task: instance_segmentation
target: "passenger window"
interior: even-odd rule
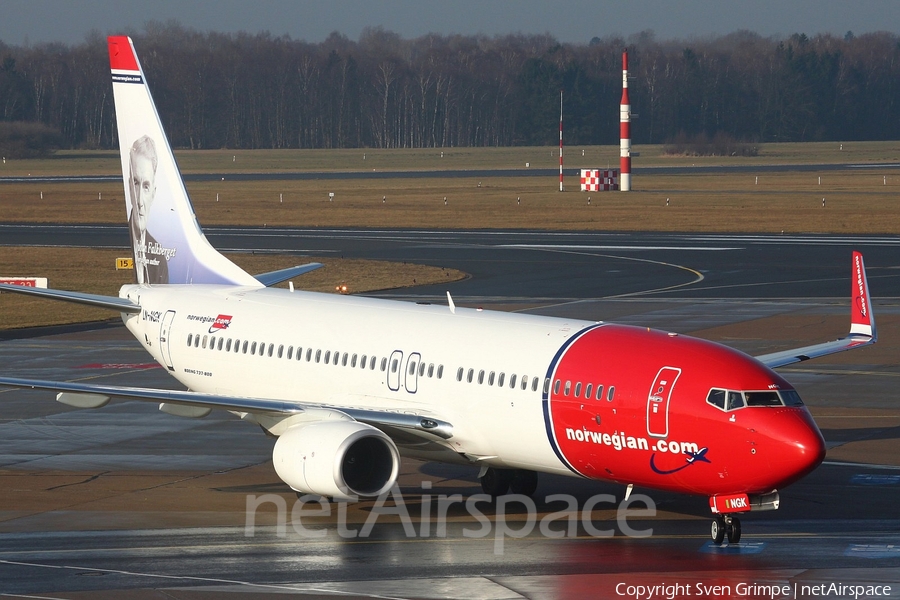
[[[200,341],[200,336],[199,334],[195,337],[194,342],[194,346],[195,348],[199,347]]]
[[[277,353],[277,358],[282,358],[283,356],[284,347],[283,345],[279,345]]]
[[[442,378],[443,369],[443,365],[439,365],[437,371],[437,378],[440,379]]]
[[[615,393],[615,386],[610,386],[607,393],[607,401],[613,401]]]
[[[584,396],[586,400],[591,398],[592,390],[592,383],[588,383],[585,388],[585,392]]]
[[[596,395],[596,399],[598,400],[602,400],[603,398],[604,386],[602,385],[598,385],[597,388]]]
[[[527,389],[529,377],[527,376],[523,376],[521,382],[521,388],[524,392]],[[534,377],[535,381],[538,379]]]
[[[335,351],[333,355],[333,362],[332,364],[336,366],[339,364],[340,354],[338,351]]]
[[[491,371],[489,374],[488,379],[488,385],[492,385],[494,384],[495,376],[495,372]]]
[[[474,371],[474,369],[470,368],[467,373],[467,378],[466,378],[468,383],[472,383],[473,379]]]
[[[416,372],[417,364],[413,361],[410,361],[409,364],[408,375],[413,376]]]
[[[570,394],[571,388],[571,381],[566,380],[564,390],[564,395],[567,396]]]
[[[231,351],[232,343],[232,339],[230,338],[228,338],[226,344],[225,350],[226,352],[230,352]]]
[[[224,338],[222,338],[220,337],[217,344],[217,350],[221,351],[223,348],[224,342]]]
[[[462,381],[464,371],[463,367],[459,367],[458,371],[457,372],[457,381],[460,382]]]
[[[273,356],[274,348],[274,344],[270,343],[268,346],[268,350],[267,354],[268,358]],[[264,348],[262,346],[260,352],[262,356],[263,352]]]
[[[344,352],[346,353],[343,353],[341,362],[341,366],[347,366],[348,360],[348,353]]]
[[[505,374],[501,372],[498,377],[498,381],[497,383],[498,387],[503,387],[505,379]]]
[[[325,364],[329,364],[330,362],[331,351],[326,351],[324,357],[324,362]]]
[[[511,374],[509,387],[513,390],[516,386],[517,375],[515,374]]]
[[[426,366],[424,362],[419,363],[419,371],[418,375],[419,377],[423,377],[425,373],[425,368]]]
[[[560,380],[556,380],[555,385],[554,383],[554,388],[553,392],[554,394],[558,394],[560,390],[561,382]]]
[[[315,362],[318,363],[319,363],[321,359],[321,355],[322,351],[319,349],[317,349],[315,355]]]
[[[370,370],[375,370],[376,362],[376,358],[375,356],[371,356],[370,359]]]
[[[360,365],[362,369],[365,369],[366,368],[367,360],[367,355],[362,355],[360,362]]]
[[[380,369],[383,373],[386,369],[387,363],[387,359],[385,356],[381,361],[381,367]]]
[[[288,349],[286,357],[287,360],[291,360],[293,356],[293,346],[289,346]]]
[[[193,335],[191,332],[188,336],[187,341],[187,345],[189,348],[192,344],[193,340]]]
[[[251,355],[255,355],[257,346],[257,342],[253,342],[251,348],[250,353]]]
[[[581,396],[581,389],[582,385],[581,382],[577,382],[575,386],[575,390],[574,395],[576,398]]]
[[[312,352],[312,348],[308,348],[306,354],[306,361],[309,362],[311,361]]]
[[[485,372],[484,370],[480,370],[478,376],[478,384],[483,384]]]
[[[204,335],[202,341],[202,348],[204,349],[208,348],[207,347],[208,336]]]
[[[725,411],[726,398],[726,394],[725,390],[717,389],[712,389],[709,393],[707,399],[707,403],[715,406]]]
[[[739,408],[744,408],[744,402],[743,395],[741,392],[727,391],[727,406],[726,410],[733,410]]]
[[[242,349],[242,353],[247,355],[249,342],[246,340],[244,340],[243,342]]]
[[[354,353],[351,358],[351,365],[350,363],[351,368],[355,368],[357,364],[357,358],[358,358],[357,354]]]
[[[548,394],[550,387],[550,378],[545,378],[543,386],[543,394]],[[532,391],[536,391],[537,383],[538,378],[536,376],[532,385]]]
[[[434,372],[434,364],[430,363],[428,366],[427,376],[432,379]]]
[[[396,373],[398,369],[398,361],[399,360],[395,359],[391,362],[391,373]]]

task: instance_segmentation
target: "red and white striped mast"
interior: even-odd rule
[[[628,93],[628,63],[627,50],[623,50],[623,90],[620,105],[620,182],[619,187],[620,191],[630,191],[631,187],[631,139],[630,128],[631,108]]]
[[[559,136],[559,191],[564,192],[563,183],[563,92],[561,89],[560,94],[560,113]]]

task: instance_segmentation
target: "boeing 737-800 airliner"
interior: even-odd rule
[[[109,308],[120,313],[127,328],[153,357],[190,391],[172,391],[77,383],[0,378],[0,385],[56,391],[58,401],[82,408],[101,408],[112,398],[159,402],[160,411],[200,419],[214,409],[225,409],[277,436],[272,458],[279,477],[295,491],[342,499],[379,495],[394,486],[402,456],[466,464],[479,469],[484,490],[493,495],[534,492],[539,471],[616,482],[623,484],[707,496],[714,516],[711,533],[716,542],[740,540],[740,512],[778,508],[780,490],[818,467],[826,453],[823,437],[795,389],[772,368],[873,343],[876,333],[862,255],[852,255],[851,330],[846,338],[755,358],[709,341],[644,328],[455,307],[448,294],[447,307],[297,291],[269,287],[320,266],[315,263],[252,277],[211,247],[199,227],[132,44],[128,37],[110,37],[108,41],[124,183],[137,280],[112,297],[4,285],[1,289]]]

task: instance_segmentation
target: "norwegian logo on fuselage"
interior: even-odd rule
[[[219,314],[215,319],[210,327],[208,332],[211,334],[215,333],[216,331],[223,330],[227,329],[231,324],[232,316],[228,315]]]

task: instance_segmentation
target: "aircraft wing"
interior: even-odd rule
[[[0,377],[0,386],[28,389],[56,391],[58,401],[82,408],[97,408],[103,406],[112,398],[153,402],[206,409],[217,409],[275,416],[286,416],[320,410],[344,413],[355,420],[376,426],[380,425],[408,430],[418,433],[425,433],[445,439],[452,437],[452,425],[446,421],[424,416],[381,411],[312,404],[273,399],[237,397],[193,392],[131,387]]]
[[[20,285],[0,284],[0,291],[4,291],[38,296],[50,299],[66,301],[115,310],[124,313],[137,313],[141,312],[141,307],[127,299],[111,296],[107,296],[60,290],[29,287]]]
[[[851,325],[849,335],[837,340],[759,356],[755,358],[770,368],[775,368],[872,344],[877,341],[877,334],[862,254],[854,250],[852,260],[851,307]]]

